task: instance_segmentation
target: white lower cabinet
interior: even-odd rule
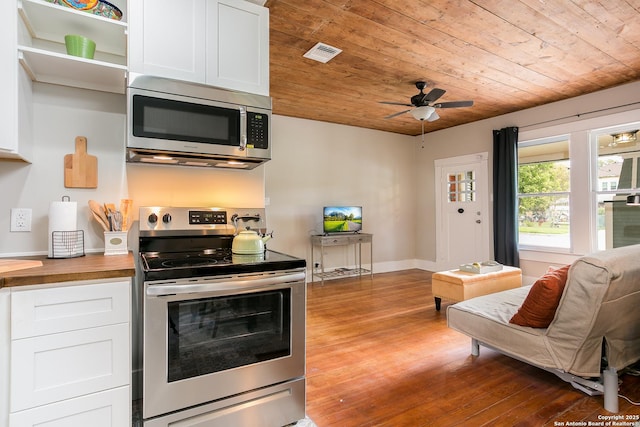
[[[83,425],[120,427],[131,423],[131,344],[130,303],[131,279],[116,281],[112,280],[77,282],[68,282],[49,286],[23,287],[12,289],[11,300],[10,426],[79,426]]]
[[[123,427],[131,424],[131,416],[128,408],[131,403],[129,387],[122,387],[115,389],[109,390],[31,409],[10,414],[10,427],[68,427],[72,426],[109,427]]]

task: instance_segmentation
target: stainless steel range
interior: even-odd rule
[[[142,417],[144,426],[155,427],[173,425],[207,427],[229,426],[274,427],[287,425],[305,417],[305,313],[306,307],[305,260],[270,250],[253,254],[234,254],[231,249],[233,240],[238,231],[248,229],[262,234],[266,232],[265,210],[261,209],[145,207],[140,209],[139,263],[142,279],[139,298],[143,305],[142,351],[143,355]]]

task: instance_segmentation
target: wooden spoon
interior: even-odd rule
[[[110,231],[109,222],[104,212],[103,206],[95,200],[89,200],[88,203],[90,209],[94,217],[98,223],[102,226],[105,231]]]

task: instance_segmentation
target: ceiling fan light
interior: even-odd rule
[[[412,115],[415,119],[420,120],[428,120],[435,112],[435,108],[430,106],[420,106],[410,111]]]
[[[439,119],[441,117],[437,114],[438,113],[434,111],[429,117],[427,120],[427,121],[432,122]]]

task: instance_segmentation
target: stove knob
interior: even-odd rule
[[[171,215],[169,213],[165,213],[163,216],[162,221],[163,219],[163,223],[167,223],[171,222]]]
[[[157,214],[153,213],[148,216],[148,222],[154,224],[156,223],[158,219]]]

